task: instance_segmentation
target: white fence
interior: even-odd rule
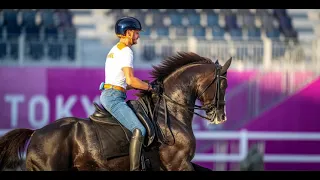
[[[249,140],[258,140],[263,142],[268,140],[277,141],[320,141],[320,133],[300,132],[258,132],[252,131],[243,130],[239,131],[215,131],[217,132],[209,131],[205,132],[198,131],[194,132],[195,136],[197,140],[207,140],[211,141],[226,140],[239,140],[239,154],[224,154],[216,153],[212,154],[206,153],[196,153],[194,159],[193,157],[193,162],[213,162],[211,163],[220,162],[239,162],[243,160],[246,156],[248,152],[249,147]],[[264,162],[283,163],[320,163],[320,148],[319,150],[319,155],[303,154],[264,154]],[[0,136],[4,135],[4,134],[10,130],[7,129],[2,129],[0,132]]]
[[[206,153],[196,153],[196,154],[193,160],[195,162],[204,162],[221,163],[234,162],[238,163],[243,160],[246,156],[248,152],[249,140],[257,140],[263,144],[260,144],[260,149],[264,154],[263,158],[265,163],[271,162],[274,163],[320,163],[320,149],[318,155],[310,154],[270,154],[264,153],[265,146],[264,141],[320,141],[320,133],[300,132],[258,132],[243,130],[239,131],[217,132],[195,132],[195,136],[197,140],[223,141],[235,140],[239,140],[239,153],[233,153],[229,154],[221,153],[216,153],[212,154]]]

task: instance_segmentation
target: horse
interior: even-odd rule
[[[191,162],[195,154],[196,146],[196,139],[192,127],[192,121],[194,114],[208,120],[210,124],[217,124],[224,123],[227,119],[225,111],[225,97],[227,85],[227,71],[231,64],[232,58],[226,61],[225,65],[220,65],[218,60],[214,61],[210,59],[191,52],[177,52],[177,54],[167,57],[158,66],[153,65],[150,73],[154,83],[160,84],[162,90],[158,93],[141,90],[137,92],[137,100],[127,100],[126,102],[134,111],[147,130],[147,134],[143,144],[140,167],[144,171],[194,171],[202,167]],[[25,166],[27,171],[129,171],[129,139],[133,134],[118,122],[109,112],[100,105],[94,102],[95,110],[88,118],[68,117],[63,117],[41,128],[33,130],[29,129],[13,129],[0,138],[0,170],[7,168],[16,168],[21,161],[22,152],[25,152]],[[205,111],[205,115],[195,112],[196,109]],[[202,106],[195,104],[198,99]]]

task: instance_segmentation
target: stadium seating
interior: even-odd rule
[[[114,20],[124,16],[134,16],[140,19],[144,30],[141,34],[142,38],[146,37],[151,39],[158,38],[176,38],[192,36],[200,39],[226,41],[231,40],[240,40],[261,41],[262,37],[266,37],[277,40],[284,40],[288,38],[297,38],[298,34],[293,25],[291,18],[285,9],[111,9],[105,14],[110,17],[114,17]],[[19,50],[18,41],[21,34],[25,35],[25,55],[35,61],[47,58],[57,61],[62,58],[66,58],[70,60],[75,60],[75,47],[77,30],[72,21],[72,15],[69,10],[53,9],[42,9],[38,10],[28,9],[19,10],[13,9],[2,9],[0,15],[0,46],[0,59],[7,58],[18,59],[18,54]],[[156,57],[164,57],[164,54],[157,54],[155,47],[145,45],[143,53],[146,60]],[[170,54],[172,51],[168,45],[161,53]],[[111,29],[114,23],[108,23]]]
[[[262,37],[267,37],[277,39],[281,37],[286,38],[297,38],[297,33],[292,25],[290,16],[286,13],[286,9],[240,9],[236,10],[226,9],[201,9],[203,10],[187,9],[182,10],[178,9],[165,9],[137,10],[139,9],[131,10],[112,9],[108,12],[108,16],[114,16],[116,19],[123,16],[133,15],[141,20],[147,32],[141,34],[146,37],[152,35],[150,30],[154,29],[159,37],[168,36],[172,30],[175,36],[172,37],[183,36],[191,36],[222,39],[226,40],[226,34],[230,35],[231,39],[235,37],[241,39],[245,36],[252,40],[252,39],[261,40]],[[152,15],[151,22],[149,18],[144,18],[148,15]],[[165,18],[169,18],[169,23],[165,23]],[[189,33],[188,29],[192,29]]]
[[[183,36],[193,36],[199,39],[216,40],[245,40],[260,41],[264,36],[274,40],[285,40],[288,38],[297,38],[298,34],[292,25],[290,16],[288,14],[285,9],[204,9],[200,10],[190,9],[170,9],[128,10],[124,11],[124,10],[115,9],[108,12],[108,16],[114,16],[115,19],[119,17],[133,14],[142,21],[146,31],[140,34],[143,37],[154,39],[156,34],[156,38],[172,38],[172,39]],[[155,50],[150,50],[155,47],[148,46],[144,48],[146,54],[144,56],[148,61],[152,57],[158,56]],[[145,17],[152,14],[151,20]],[[165,23],[167,17],[169,19],[169,23]],[[164,56],[160,54],[159,56]]]
[[[26,58],[34,61],[38,61],[42,59],[47,58],[54,60],[58,60],[63,57],[70,60],[75,60],[75,51],[76,29],[73,25],[72,19],[72,15],[69,10],[65,9],[22,9],[2,9],[0,12],[0,19],[4,19],[0,23],[0,59],[10,59],[17,60],[20,46],[18,45],[20,35],[24,35],[25,39],[24,48],[24,54]],[[40,16],[40,21],[36,19]]]

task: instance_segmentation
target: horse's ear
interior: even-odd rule
[[[221,74],[225,74],[230,66],[232,61],[232,57],[231,56],[229,60],[227,60],[227,62],[222,66],[221,73]]]

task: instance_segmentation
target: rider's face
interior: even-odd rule
[[[132,40],[133,44],[137,44],[138,40],[140,36],[139,31],[135,30],[133,30],[133,35]]]
[[[126,33],[126,38],[132,39],[130,41],[132,40],[132,44],[130,42],[130,46],[131,45],[137,44],[138,40],[140,36],[139,31],[137,30],[127,30]]]

